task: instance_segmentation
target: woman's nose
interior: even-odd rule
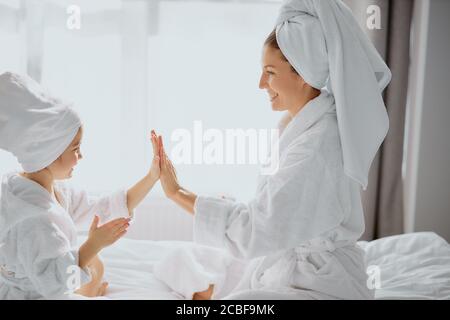
[[[262,74],[260,78],[259,84],[259,88],[262,89],[266,88],[267,87],[267,83],[266,78],[264,74]]]

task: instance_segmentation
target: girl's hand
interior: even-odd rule
[[[160,178],[161,184],[165,193],[168,198],[173,198],[177,192],[181,189],[180,185],[179,185],[175,169],[172,164],[165,151],[163,144],[162,138],[160,135],[158,141],[159,142],[160,160],[161,173]]]
[[[96,214],[90,227],[89,234],[87,242],[89,246],[92,246],[92,249],[98,252],[104,248],[114,243],[126,233],[129,225],[130,218],[119,218],[111,221],[99,227],[98,225],[99,221],[99,218]]]
[[[160,153],[158,139],[154,130],[152,130],[151,133],[151,139],[153,151],[153,157],[151,167],[149,173],[149,175],[153,181],[157,181],[160,177],[161,170],[160,169]]]

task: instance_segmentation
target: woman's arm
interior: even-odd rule
[[[191,214],[194,215],[194,205],[197,198],[197,195],[189,191],[182,188],[180,188],[170,199],[176,203]]]
[[[150,170],[146,176],[139,181],[132,187],[127,191],[127,205],[130,215],[134,209],[145,197],[153,187],[159,178],[160,174],[160,160],[158,148],[158,143],[157,138],[153,130],[152,132],[151,137],[153,152],[153,157],[152,164]]]

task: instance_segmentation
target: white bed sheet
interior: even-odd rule
[[[420,232],[388,237],[368,242],[360,242],[360,244],[366,252],[366,260],[369,265],[379,266],[380,270],[380,289],[376,290],[375,295],[375,299],[450,299],[450,245],[442,238],[432,232]]]
[[[414,233],[384,238],[370,242],[358,242],[367,254],[367,264],[378,266],[380,271],[380,288],[376,290],[375,299],[450,299],[450,245],[443,239],[431,232]],[[192,242],[176,241],[156,241],[121,239],[119,242],[103,251],[101,256],[105,265],[105,280],[109,282],[109,286],[106,297],[110,299],[182,299],[182,296],[173,291],[152,274],[154,265],[172,251],[181,247],[195,246]],[[79,242],[84,241],[85,237],[80,235]]]

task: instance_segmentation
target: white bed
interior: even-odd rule
[[[370,242],[358,242],[367,251],[367,265],[378,266],[380,273],[380,288],[376,290],[376,299],[450,299],[450,245],[443,239],[434,233],[430,232],[421,232],[383,238]],[[166,285],[155,277],[152,272],[156,263],[162,259],[173,250],[185,246],[193,246],[192,242],[178,241],[156,241],[123,239],[114,245],[104,250],[102,256],[106,269],[105,278],[110,283],[106,298],[115,299],[183,299],[180,295],[174,292]],[[85,237],[81,236],[79,240],[83,241]]]

